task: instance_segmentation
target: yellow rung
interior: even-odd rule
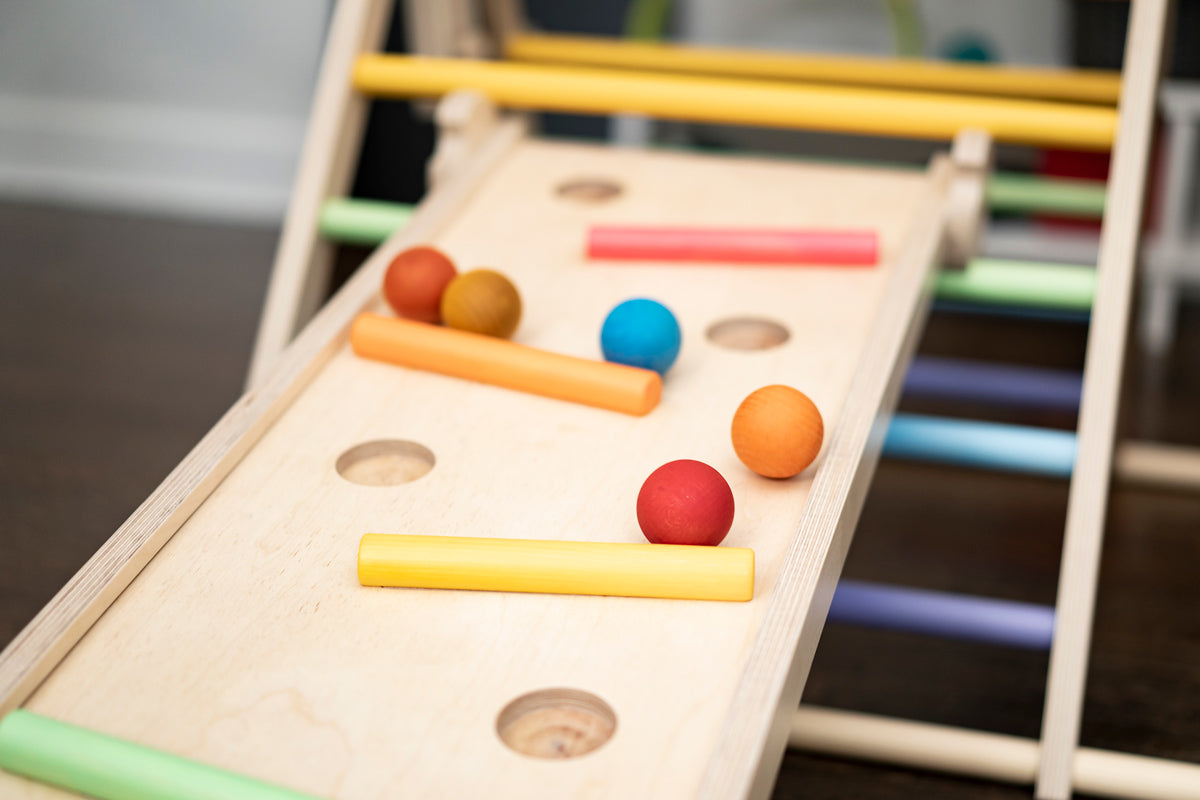
[[[1116,106],[1120,91],[1120,74],[1114,71],[1012,67],[997,65],[905,59],[785,53],[574,36],[523,34],[510,38],[505,45],[505,58],[520,61],[664,72],[823,83],[1088,103]]]
[[[753,598],[754,552],[746,548],[656,544],[478,538],[411,535],[366,534],[360,539],[358,574],[361,585],[372,586],[618,596],[703,600],[748,601]]]
[[[963,128],[985,129],[1000,142],[1091,150],[1109,150],[1116,129],[1117,113],[1109,108],[1034,101],[773,82],[441,58],[373,54],[359,57],[352,76],[355,88],[371,96],[402,98],[440,96],[457,89],[475,89],[502,106],[571,113],[593,114],[636,113],[688,121],[789,128],[950,141]]]

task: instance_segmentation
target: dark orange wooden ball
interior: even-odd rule
[[[399,316],[428,323],[441,322],[440,306],[444,291],[457,274],[456,266],[444,253],[430,246],[418,246],[403,251],[393,258],[386,271],[382,289],[385,300]]]
[[[521,297],[513,283],[501,273],[486,269],[475,269],[457,276],[447,287],[442,297],[441,308],[442,319],[448,327],[501,338],[511,338],[519,323],[522,311]]]
[[[785,385],[770,385],[754,391],[742,401],[734,415],[731,428],[732,443],[738,458],[752,471],[769,478],[789,478],[805,470],[817,457],[823,441],[824,427],[820,412],[810,398],[798,390]]]

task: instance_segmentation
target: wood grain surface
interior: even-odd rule
[[[10,640],[213,424],[241,389],[277,232],[0,203],[4,259],[0,259],[0,470],[5,532],[0,538],[0,642]],[[1193,610],[1200,601],[1194,566],[1200,556],[1198,497],[1117,485],[1110,501],[1081,741],[1086,745],[1200,762],[1200,630]],[[845,567],[847,577],[1052,603],[1066,499],[1065,483],[884,460],[878,470]],[[1028,736],[1038,734],[1046,668],[1045,654],[831,625],[824,632],[804,696],[815,703]],[[1166,360],[1149,362],[1131,351],[1122,392],[1120,433],[1199,446],[1200,313],[1185,305],[1178,340]],[[775,788],[777,798],[1029,798],[1028,789],[788,752]],[[920,347],[922,354],[979,358],[1063,368],[1080,368],[1085,333],[1081,326],[942,313],[933,315]],[[1075,423],[1069,415],[910,398],[902,409],[1064,427]],[[346,251],[348,261],[362,260],[362,252]],[[57,325],[42,325],[51,312]]]
[[[266,779],[330,796],[375,796],[400,783],[408,794],[434,796],[598,792],[614,796],[692,796],[723,722],[744,710],[730,704],[764,613],[795,600],[772,592],[801,517],[811,475],[780,484],[739,470],[727,440],[728,419],[741,398],[758,385],[785,380],[806,387],[833,430],[831,452],[850,434],[859,440],[834,461],[849,476],[881,398],[870,390],[857,403],[851,388],[886,290],[892,304],[885,315],[906,326],[932,250],[909,246],[911,267],[892,270],[915,213],[936,233],[940,197],[920,174],[667,154],[624,154],[574,145],[521,144],[433,241],[465,264],[502,267],[522,289],[528,312],[517,339],[577,356],[591,354],[606,309],[632,294],[659,296],[675,308],[691,346],[675,366],[652,428],[620,415],[359,360],[343,346],[315,375],[299,360],[263,385],[269,427],[228,474],[220,466],[217,486],[29,700],[28,708]],[[353,553],[361,533],[396,531],[621,541],[640,536],[620,503],[657,464],[683,455],[707,460],[728,474],[744,510],[727,542],[753,545],[758,557],[757,598],[749,604],[657,603],[636,600],[364,589],[353,579]],[[679,213],[692,222],[784,225],[800,219],[831,227],[869,220],[881,233],[884,258],[877,270],[698,270],[683,283],[676,268],[583,265],[579,255],[586,223],[633,216],[669,225]],[[621,734],[597,752],[563,767],[528,761],[502,748],[492,730],[501,707],[526,691],[565,684],[596,693],[615,709]],[[415,439],[437,455],[431,474],[389,492],[338,478],[331,465],[347,447],[379,438]],[[730,313],[782,320],[794,334],[785,346],[761,352],[726,351],[705,341],[704,329]],[[293,349],[323,362],[332,332],[387,257],[383,252],[316,324],[330,332],[304,336]],[[554,187],[582,173],[604,175],[625,185],[620,200],[599,208],[561,199]],[[820,569],[807,568],[795,601],[808,608]],[[883,381],[896,341],[888,335],[870,379]],[[733,208],[721,201],[722,191],[753,185],[755,195]],[[269,393],[288,396],[312,379],[286,410]],[[854,426],[838,428],[842,411],[852,407]],[[817,539],[800,551],[824,558]],[[837,509],[826,503],[819,516],[836,520]],[[13,793],[14,779],[3,775],[0,788]]]

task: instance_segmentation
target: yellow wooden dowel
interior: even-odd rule
[[[499,105],[537,110],[590,114],[638,113],[691,121],[793,128],[950,141],[963,128],[985,129],[999,142],[1105,151],[1111,147],[1117,120],[1116,112],[1109,108],[1034,101],[745,80],[441,58],[371,54],[359,57],[353,73],[354,87],[368,95],[393,98],[436,97],[460,88],[480,91]]]
[[[505,44],[504,57],[519,61],[775,80],[802,81],[851,85],[1115,105],[1120,94],[1120,74],[1114,71],[1015,67],[1002,65],[909,59],[861,57],[773,52],[561,35],[523,34],[511,37]]]
[[[620,596],[702,600],[747,601],[753,598],[754,552],[747,548],[652,544],[528,540],[408,535],[366,534],[361,539],[358,557],[358,575],[361,585],[374,586]]]

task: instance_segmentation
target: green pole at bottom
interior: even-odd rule
[[[31,779],[103,800],[318,800],[314,797],[82,728],[23,710],[14,710],[0,720],[0,768]]]
[[[983,258],[978,258],[969,262],[964,271],[943,271],[937,276],[936,295],[939,300],[962,301],[1078,311],[1090,310],[1095,294],[1097,278],[1094,267]]]

